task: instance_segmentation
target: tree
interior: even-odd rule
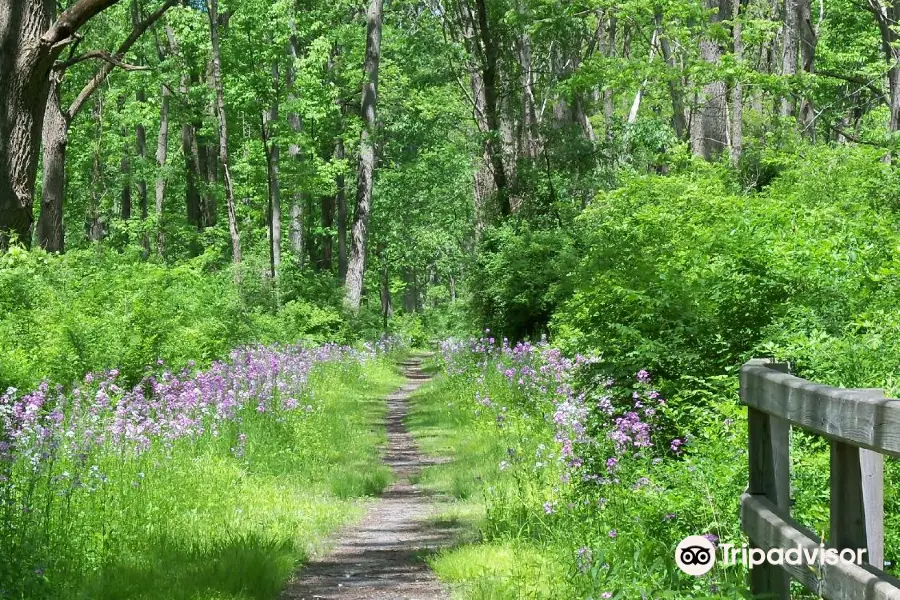
[[[166,0],[158,9],[142,21],[136,19],[132,30],[113,55],[101,50],[91,51],[54,65],[46,108],[42,133],[44,152],[42,191],[42,209],[38,224],[38,244],[47,251],[64,252],[63,209],[65,189],[65,166],[70,126],[75,117],[80,113],[90,98],[116,67],[138,69],[123,62],[125,55],[143,34],[151,26],[170,8],[179,0]],[[100,60],[101,63],[70,105],[64,110],[61,105],[61,86],[66,69],[85,60]],[[146,187],[143,193],[143,202],[146,203]]]
[[[712,80],[703,85],[697,99],[697,107],[691,123],[691,146],[694,153],[708,160],[716,158],[727,145],[727,90],[725,82],[716,75]],[[700,58],[713,68],[719,65],[723,51],[717,40],[707,33],[700,39]],[[710,14],[709,19],[710,25],[718,25],[730,11],[729,0],[706,0],[706,6]]]
[[[219,160],[223,171],[229,229],[232,245],[232,259],[235,265],[240,265],[242,259],[241,252],[241,243],[238,230],[233,182],[231,176],[228,146],[228,134],[222,76],[219,25],[218,0],[207,0],[208,17],[210,28],[210,37],[212,49],[212,76],[216,99],[215,104],[219,133]],[[240,277],[238,272],[235,277]]]
[[[45,0],[21,0],[0,6],[0,86],[0,190],[0,250],[8,247],[10,231],[25,245],[30,245],[33,216],[34,189],[45,109],[50,89],[50,72],[63,49],[74,41],[77,31],[99,13],[115,4],[119,0],[78,0],[53,21],[55,3]]]
[[[364,125],[361,133],[357,179],[356,212],[351,231],[350,252],[345,283],[345,303],[351,311],[359,311],[363,286],[366,255],[367,228],[371,210],[375,165],[377,90],[381,48],[382,18],[383,0],[371,0],[367,12],[367,35],[364,67],[366,78],[363,89],[361,106]]]

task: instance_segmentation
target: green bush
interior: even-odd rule
[[[561,344],[570,349],[601,351],[607,361],[628,374],[645,367],[667,377],[715,375],[739,364],[753,353],[769,353],[796,360],[802,372],[838,385],[885,385],[895,381],[900,360],[900,346],[889,342],[897,340],[900,317],[896,303],[900,257],[900,222],[894,171],[882,162],[879,153],[858,149],[811,149],[761,192],[743,192],[721,166],[696,166],[687,174],[633,177],[618,190],[602,194],[579,219],[577,233],[585,252],[573,276],[574,292],[554,315],[551,326]]]

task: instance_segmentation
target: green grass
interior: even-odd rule
[[[564,588],[565,569],[541,541],[517,535],[511,521],[500,525],[489,519],[490,494],[513,493],[511,483],[497,467],[507,456],[509,439],[497,435],[497,429],[486,427],[473,416],[471,402],[464,396],[472,390],[466,385],[457,385],[453,379],[441,375],[421,389],[412,397],[412,410],[407,422],[423,453],[451,459],[428,467],[418,475],[417,482],[450,498],[440,513],[433,517],[434,522],[460,527],[459,546],[441,551],[428,562],[439,578],[452,587],[455,597],[473,600],[510,600],[530,598],[560,598]]]
[[[368,497],[381,492],[391,480],[390,470],[381,463],[378,448],[387,441],[381,421],[386,408],[382,398],[403,380],[389,360],[381,359],[363,365],[325,364],[315,368],[308,388],[321,407],[302,418],[283,421],[261,420],[258,429],[249,431],[245,456],[238,457],[197,446],[155,451],[130,462],[109,456],[103,470],[110,474],[110,484],[71,507],[76,516],[53,564],[34,566],[45,573],[40,588],[20,592],[0,590],[0,597],[111,600],[265,600],[277,598],[288,578],[314,553],[321,550],[328,535],[344,524],[360,517]]]

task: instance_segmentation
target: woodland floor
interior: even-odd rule
[[[411,483],[422,468],[437,461],[421,455],[405,424],[409,399],[413,392],[430,379],[421,369],[422,357],[414,357],[401,364],[408,382],[387,398],[388,409],[386,424],[388,440],[383,461],[393,469],[395,482],[369,509],[360,523],[339,533],[334,541],[332,553],[313,560],[301,569],[282,594],[282,600],[338,599],[343,600],[443,600],[451,597],[425,563],[426,557],[440,548],[452,545],[456,536],[455,529],[430,522],[429,517],[435,514],[440,499],[427,490]]]

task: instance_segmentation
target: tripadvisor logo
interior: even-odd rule
[[[705,537],[701,536],[689,536],[680,542],[677,547],[675,553],[675,559],[678,567],[684,572],[690,575],[696,576],[700,576],[705,574],[711,570],[715,563],[715,547],[711,541]]]
[[[792,548],[770,548],[767,552],[760,548],[749,548],[745,545],[738,547],[732,544],[722,544],[719,548],[722,554],[722,564],[727,567],[740,563],[750,569],[760,565],[767,564],[778,566],[789,565],[794,566],[835,565],[842,563],[862,565],[867,549],[838,549],[826,547],[823,543],[816,546],[798,545]],[[704,536],[689,536],[679,543],[675,551],[675,559],[678,567],[688,575],[699,576],[709,573],[716,561],[716,547],[712,541]]]

